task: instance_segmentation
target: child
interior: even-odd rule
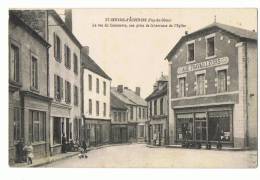
[[[32,158],[34,157],[33,152],[33,145],[32,147],[31,143],[26,143],[28,144],[24,146],[23,151],[25,151],[27,162],[28,166],[30,164],[32,164]]]

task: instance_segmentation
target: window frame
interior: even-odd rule
[[[21,56],[21,51],[20,49],[21,45],[15,42],[11,39],[10,40],[10,44],[9,49],[10,47],[9,54],[9,80],[17,83],[20,83],[20,70],[21,62],[20,64]],[[11,74],[11,70],[12,66],[11,61],[11,52],[13,46],[16,51],[17,49],[16,53],[17,54],[17,58],[14,64],[15,66],[13,71],[14,75],[14,78],[10,78],[12,77]]]
[[[66,44],[64,44],[64,62],[65,66],[67,69],[71,69],[71,51],[70,47]]]
[[[99,78],[96,78],[96,92],[98,95],[100,91],[99,82]]]
[[[89,99],[89,107],[88,112],[89,110],[89,115],[92,115],[93,108],[92,107],[92,99]]]
[[[90,74],[88,74],[88,85],[89,89],[88,87],[89,91],[92,91],[92,84],[93,86],[92,81],[92,75]]]
[[[53,50],[54,54],[54,57],[57,62],[61,63],[62,61],[62,46],[61,39],[54,31],[54,48],[53,46],[54,52]],[[59,47],[57,47],[58,45],[58,40],[59,42]]]
[[[186,87],[186,76],[181,76],[183,77],[179,77],[178,80],[178,84],[179,88],[178,97],[186,97],[187,96]],[[180,83],[183,78],[184,80],[184,84],[183,82],[184,87],[183,90],[183,94],[182,92],[180,86],[181,88],[180,84],[181,85]]]
[[[38,57],[36,55],[32,54],[31,55],[31,89],[34,90],[38,90],[39,86],[38,79],[39,75],[39,71],[37,70],[39,70],[38,65]],[[36,73],[36,77],[34,77],[34,73],[33,72],[34,62],[36,62],[36,71],[35,69]],[[35,80],[37,82],[32,82]],[[36,85],[33,84],[36,83]]]
[[[69,81],[65,80],[65,103],[67,104],[71,104],[71,83]]]
[[[215,43],[216,45],[215,40],[217,38],[215,38],[216,34],[214,33],[212,34],[210,34],[205,37],[206,43],[206,59],[208,59],[216,57],[216,48]],[[213,39],[214,45],[214,49],[213,47],[214,53],[213,55],[209,55],[208,50],[209,50],[208,43],[209,38],[210,39],[213,38],[214,40]]]
[[[226,67],[222,68],[216,69],[217,77],[217,93],[223,93],[228,92],[228,69],[229,68]],[[220,91],[220,84],[219,73],[224,71],[225,73],[225,91]]]
[[[204,72],[199,72],[201,73],[196,73],[196,85],[197,83],[196,88],[196,95],[199,96],[207,94],[206,93],[206,86],[205,88],[206,84],[205,85],[206,77],[206,73]],[[203,84],[203,93],[202,93],[199,91],[200,87],[199,89],[199,85],[198,81],[199,83],[198,79],[199,81],[198,76],[203,76],[204,77]]]
[[[187,51],[187,57],[186,64],[192,63],[195,62],[195,40],[192,40],[186,43]],[[190,57],[189,46],[192,45],[193,43],[193,60],[190,60],[189,57]]]
[[[106,81],[103,81],[103,95],[106,96]]]
[[[76,53],[73,53],[73,68],[74,74],[78,75],[78,57]]]
[[[78,88],[75,84],[74,87],[74,105],[77,106],[79,105],[79,99]]]
[[[96,101],[96,116],[99,116],[100,115],[99,102],[100,101]]]

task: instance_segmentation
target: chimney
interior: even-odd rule
[[[124,89],[128,89],[128,87],[124,87]]]
[[[70,30],[72,33],[72,10],[70,9],[65,9],[65,23],[66,25]]]
[[[81,50],[82,53],[86,55],[89,55],[89,46],[83,46]]]
[[[123,85],[118,85],[117,87],[117,91],[120,93],[123,93]]]
[[[136,92],[135,92],[139,97],[140,95],[140,89],[141,91],[140,87],[136,87]]]
[[[188,31],[185,31],[185,35],[188,35]]]

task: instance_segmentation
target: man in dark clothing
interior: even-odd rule
[[[62,153],[66,153],[66,138],[64,134],[62,136]]]

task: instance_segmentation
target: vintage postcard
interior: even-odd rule
[[[258,137],[257,94],[257,54],[258,50],[257,9],[250,8],[230,9],[213,8],[195,9],[182,8],[150,9],[140,8],[98,9],[10,9],[8,25],[9,73],[9,167],[88,168],[257,168]]]

